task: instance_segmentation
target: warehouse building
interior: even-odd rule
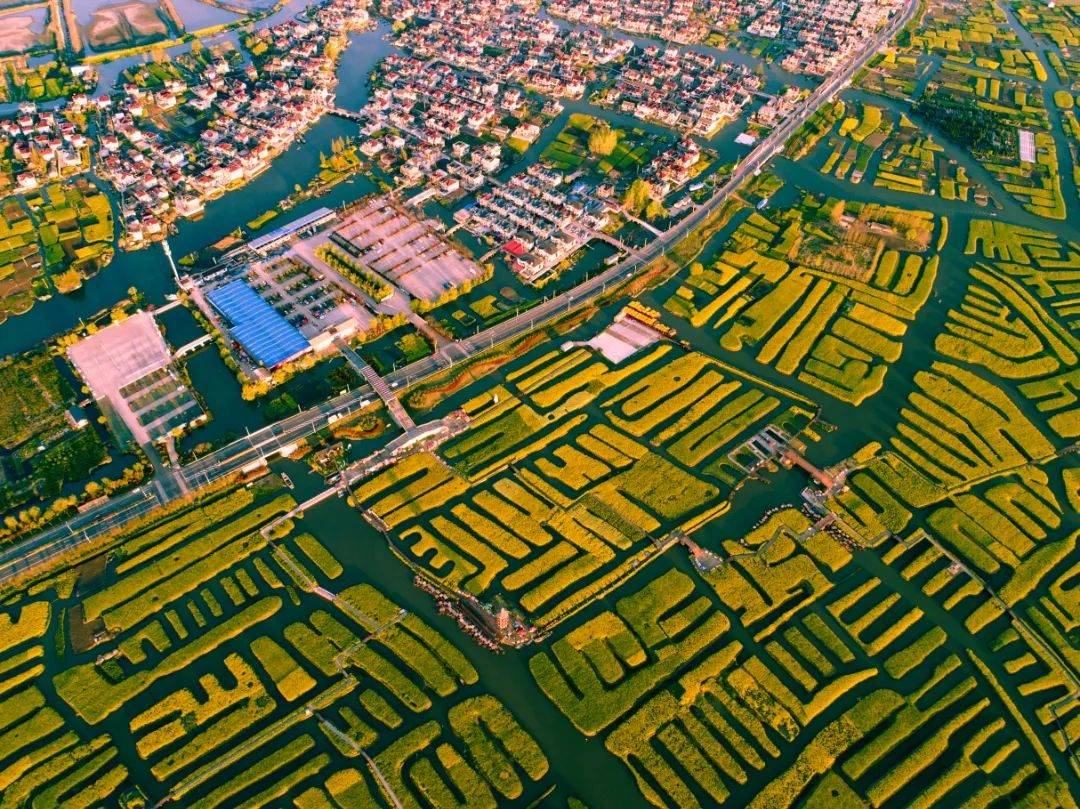
[[[249,354],[255,362],[269,370],[310,350],[310,344],[296,327],[290,323],[242,279],[236,279],[209,292],[206,297],[222,318],[227,329],[233,340]]]

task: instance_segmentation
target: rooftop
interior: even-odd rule
[[[309,226],[318,224],[335,216],[335,212],[331,208],[321,207],[314,211],[275,229],[249,242],[247,246],[252,250],[257,252],[276,243]]]
[[[122,387],[169,363],[171,353],[152,315],[146,312],[140,312],[94,333],[68,348],[68,356],[96,398],[105,398]]]
[[[309,344],[302,334],[273,308],[242,279],[237,279],[208,293],[207,297],[211,303],[226,320],[231,334],[256,361],[269,369],[289,360],[308,350]]]

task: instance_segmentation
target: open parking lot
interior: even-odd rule
[[[335,243],[371,270],[412,297],[431,303],[447,292],[481,275],[481,269],[439,234],[429,221],[419,219],[387,198],[376,198],[346,218],[331,237]]]
[[[131,432],[140,446],[162,438],[172,429],[189,423],[202,414],[201,408],[182,379],[171,367],[172,355],[152,314],[140,312],[88,336],[68,349],[68,357],[96,399],[109,405]]]

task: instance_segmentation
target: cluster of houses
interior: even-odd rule
[[[744,66],[719,62],[711,55],[678,48],[672,45],[664,46],[650,45],[632,55],[621,67],[611,84],[596,94],[597,102],[645,120],[659,123],[675,130],[709,138],[726,122],[735,118],[752,99],[752,94],[762,87],[762,79]]]
[[[434,58],[503,81],[515,83],[554,98],[581,98],[586,91],[589,67],[614,62],[627,54],[633,46],[629,40],[612,38],[595,31],[565,31],[551,20],[520,7],[509,7],[495,0],[389,0],[383,4],[385,13],[397,19],[414,21],[399,35],[398,44],[424,59]]]
[[[512,269],[527,283],[537,283],[592,238],[592,233],[607,226],[609,214],[605,205],[593,197],[584,185],[564,190],[564,174],[535,163],[512,177],[508,183],[477,194],[475,203],[455,213],[455,219],[476,235],[490,238],[500,244],[507,255]]]
[[[643,170],[642,175],[649,182],[655,199],[662,199],[689,183],[704,167],[702,150],[695,141],[688,137],[684,137],[676,142],[673,146],[656,156]]]
[[[825,75],[850,58],[891,15],[901,9],[903,0],[724,0],[724,4],[736,6],[744,21],[747,34],[778,41],[788,51],[781,64],[786,70],[814,75]]]
[[[268,44],[263,62],[235,66],[223,58],[209,60],[188,77],[167,79],[158,90],[127,82],[116,95],[88,102],[104,114],[96,171],[121,194],[122,246],[131,250],[164,235],[172,219],[200,215],[205,201],[241,185],[260,174],[334,103],[335,63],[329,43],[336,38],[343,45],[345,33],[369,23],[364,4],[355,0],[335,0],[315,10],[310,19],[294,19],[259,32],[256,36]],[[168,113],[186,116],[202,128],[195,139],[190,131],[181,136],[160,127],[154,120]]]
[[[784,69],[814,75],[827,74],[850,57],[860,44],[902,6],[901,0],[720,0],[548,0],[550,14],[574,22],[623,30],[632,33],[682,44],[702,42],[714,31],[742,30],[753,36],[774,40],[782,45],[786,54],[783,63]]]
[[[770,128],[775,126],[792,113],[805,94],[803,90],[793,86],[788,86],[783,92],[771,97],[753,113],[750,119],[750,123]]]
[[[38,111],[34,102],[23,102],[16,116],[0,120],[0,131],[2,135],[2,152],[6,153],[10,145],[12,159],[9,185],[16,191],[24,192],[33,191],[49,179],[66,176],[86,170],[89,165],[89,141],[72,123],[49,110]]]
[[[481,134],[492,134],[501,141],[513,132],[501,123],[505,116],[528,117],[533,115],[523,92],[494,80],[456,69],[449,64],[426,61],[414,56],[394,54],[380,62],[376,86],[361,113],[365,138],[359,150],[369,158],[378,158],[384,170],[395,170],[403,184],[414,184],[426,179],[441,183],[440,193],[446,197],[461,188],[473,191],[483,185],[486,177],[502,168],[502,148],[497,141],[478,141]]]
[[[632,33],[684,44],[700,42],[708,36],[710,28],[704,16],[700,13],[695,0],[550,0],[547,7],[551,14],[574,22],[619,29]]]

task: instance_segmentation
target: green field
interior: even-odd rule
[[[664,305],[667,310],[698,328],[717,333],[720,347],[733,352],[751,350],[757,360],[839,399],[857,404],[882,389],[889,365],[899,360],[908,326],[930,295],[938,271],[939,257],[929,252],[933,231],[943,228],[928,214],[878,206],[846,206],[844,202],[831,199],[764,216],[755,212],[734,231],[724,250],[708,268],[696,263]]]
[[[663,346],[620,368],[585,350],[534,352],[506,373],[505,383],[465,404],[473,419],[473,429],[440,452],[449,467],[431,455],[416,455],[357,487],[355,500],[393,530],[399,551],[445,585],[487,599],[497,595],[512,600],[537,627],[545,628],[616,584],[655,555],[655,543],[727,511],[727,500],[742,478],[742,444],[757,430],[774,421],[796,435],[813,417],[813,404],[786,391],[765,386],[716,360]]]
[[[0,612],[3,739],[0,784],[4,805],[84,805],[133,800],[138,790],[193,806],[234,806],[239,799],[272,803],[303,785],[304,802],[371,803],[382,787],[356,754],[367,749],[399,799],[413,800],[461,789],[481,803],[533,794],[549,770],[546,757],[501,702],[477,689],[477,672],[453,643],[418,616],[404,613],[370,583],[330,583],[342,571],[334,556],[313,537],[279,528],[270,544],[257,530],[294,503],[289,496],[242,489],[216,496],[148,526],[116,547],[114,573],[73,597],[70,577],[54,580],[14,610]],[[281,556],[309,560],[308,569],[339,594],[338,607],[305,591]],[[39,677],[45,648],[68,662],[55,676]],[[86,732],[65,731],[58,709],[81,717]],[[132,743],[138,758],[122,764]],[[448,710],[448,724],[432,720]]]
[[[487,330],[611,264],[591,251],[552,288],[526,290],[497,248],[456,229],[472,192],[414,202],[484,263],[484,282],[416,317],[389,319],[358,348],[419,425],[442,419],[456,430],[400,431],[393,402],[311,430],[262,467],[185,494],[108,535],[81,544],[76,527],[39,549],[77,545],[0,591],[0,807],[296,807],[300,809],[621,809],[1074,808],[1080,805],[1080,144],[1080,27],[1074,2],[927,0],[907,28],[791,136],[780,154],[715,210],[697,210],[741,158],[727,130],[702,142],[701,187],[653,224],[696,213],[693,232],[648,254],[639,273],[508,339]],[[532,10],[460,7],[460,23],[385,3],[373,38],[409,51],[408,74],[376,80],[383,115],[398,102],[452,129],[457,112],[423,85],[429,72],[460,96],[469,118],[497,109],[484,127],[462,126],[463,167],[487,140],[503,143],[499,183],[534,158],[571,179],[540,171],[546,190],[506,220],[527,240],[573,183],[588,207],[613,213],[612,238],[656,238],[617,212],[627,186],[655,169],[676,131],[634,120],[634,64],[667,71],[658,99],[684,82],[674,65],[708,49],[656,46],[657,56],[570,65],[558,48],[611,44],[601,32],[536,25],[549,42],[491,21]],[[0,362],[0,465],[5,541],[94,497],[139,485],[148,498],[173,482],[105,476],[168,474],[109,435],[90,402],[91,424],[76,429],[70,408],[85,397],[45,347]],[[112,247],[111,201],[68,179],[4,205],[6,312],[58,285],[64,267],[88,275]],[[617,5],[629,27],[664,27],[679,37],[679,14],[753,68],[786,49],[803,6],[765,4]],[[288,417],[362,381],[337,372],[297,379],[267,397],[266,418]],[[551,81],[580,72],[589,86],[580,98],[508,93],[513,82],[478,71],[491,60]],[[330,246],[319,254],[389,314],[397,304],[369,266]],[[335,134],[310,176],[352,176],[358,143]],[[803,66],[789,60],[760,70],[763,91],[746,110],[777,100]],[[412,134],[373,161],[386,170],[439,151]],[[182,74],[165,59],[129,67],[124,80],[155,89]],[[539,119],[550,127],[532,149],[495,132]],[[392,443],[375,472],[338,477],[344,467]],[[454,36],[491,24],[482,47],[452,50]],[[274,56],[264,35],[248,33],[260,71]],[[628,96],[592,103],[615,74]],[[786,41],[749,34],[776,16]],[[54,258],[35,275],[25,257],[41,249]],[[225,394],[204,385],[208,407]],[[440,157],[432,172],[461,168]],[[325,202],[341,205],[345,182]]]

